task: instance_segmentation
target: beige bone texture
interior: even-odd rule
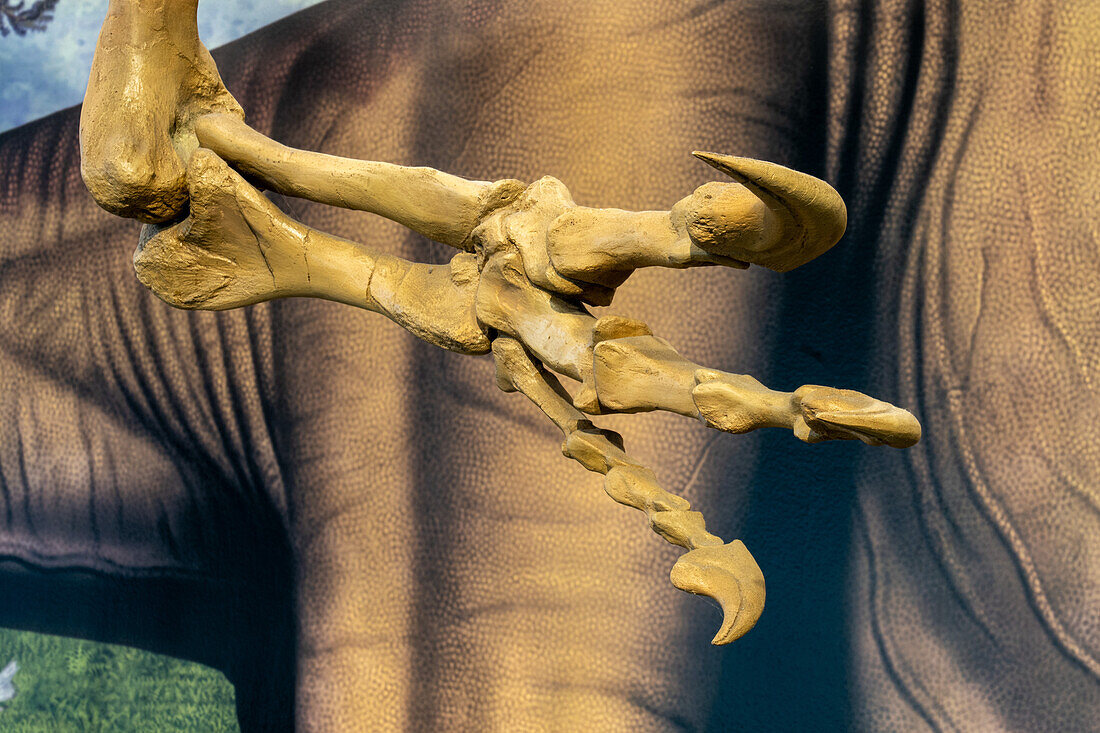
[[[82,173],[96,201],[112,212],[146,222],[133,260],[140,281],[175,307],[221,310],[283,297],[321,297],[381,313],[428,343],[465,354],[494,354],[499,387],[527,395],[564,434],[563,453],[604,478],[610,498],[644,512],[655,534],[689,551],[674,564],[670,578],[677,588],[717,599],[725,616],[713,643],[726,644],[752,629],[764,606],[764,578],[752,555],[739,540],[728,543],[706,531],[703,517],[684,500],[661,489],[653,473],[626,454],[619,435],[596,427],[586,415],[664,410],[700,420],[710,427],[734,434],[780,426],[807,443],[842,438],[902,448],[920,440],[920,425],[909,412],[856,392],[810,385],[789,393],[771,390],[752,377],[703,367],[682,356],[644,323],[619,316],[594,317],[587,307],[610,305],[617,289],[639,267],[762,266],[784,273],[815,258],[839,242],[847,222],[844,202],[824,181],[771,163],[711,153],[694,155],[734,180],[708,182],[663,212],[579,207],[562,181],[548,176],[528,185],[515,180],[471,181],[433,169],[339,158],[285,147],[245,125],[242,111],[225,88],[194,27],[196,1],[113,0],[98,45],[81,120]],[[446,266],[410,262],[307,227],[284,214],[253,183],[285,195],[378,214],[461,251]],[[577,382],[568,389],[555,375]]]
[[[82,177],[98,203],[112,213],[152,223],[171,221],[186,211],[188,201],[186,162],[198,145],[193,130],[198,117],[216,111],[242,120],[244,111],[223,85],[213,59],[199,40],[196,29],[197,0],[111,0],[96,50],[81,115],[80,134]]]

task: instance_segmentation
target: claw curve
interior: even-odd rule
[[[749,188],[784,219],[790,233],[781,243],[753,262],[778,272],[786,272],[814,259],[835,245],[843,235],[847,225],[847,213],[843,199],[828,183],[810,175],[773,163],[753,159],[700,151],[694,151],[694,156]]]
[[[723,545],[697,547],[681,556],[670,571],[670,579],[677,588],[690,593],[707,596],[717,601],[723,610],[723,623],[710,643],[722,646],[738,639],[754,627],[761,615],[765,600],[765,583],[763,574],[752,555],[740,539]]]

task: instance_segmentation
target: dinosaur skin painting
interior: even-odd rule
[[[809,447],[783,429],[733,436],[663,413],[597,417],[668,490],[706,512],[708,533],[745,540],[768,581],[768,604],[755,628],[728,646],[709,646],[719,613],[660,582],[681,555],[641,531],[636,517],[607,499],[603,480],[563,460],[560,433],[526,402],[500,392],[495,361],[435,349],[374,315],[321,299],[287,298],[216,313],[172,309],[134,278],[134,248],[158,235],[99,209],[80,176],[79,109],[67,110],[0,136],[0,625],[123,643],[201,662],[223,671],[235,686],[242,730],[492,730],[1087,729],[1100,713],[1100,645],[1092,612],[1100,589],[1096,465],[1087,428],[1097,347],[1095,273],[1097,12],[1089,3],[709,2],[525,3],[328,1],[213,52],[219,73],[255,132],[297,150],[446,171],[468,181],[565,181],[574,200],[590,208],[659,213],[715,179],[693,149],[770,162],[826,180],[847,204],[847,232],[840,242],[789,272],[721,267],[639,270],[617,289],[603,330],[624,340],[664,334],[691,362],[793,395],[802,384],[832,384],[898,405],[921,422],[923,438],[905,451],[841,441]],[[290,197],[280,192],[269,213],[396,258],[444,267],[454,250],[371,214]]]

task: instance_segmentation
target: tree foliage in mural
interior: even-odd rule
[[[22,1],[18,2],[11,0],[0,0],[0,36],[7,36],[13,31],[18,35],[23,36],[30,31],[43,31],[53,18],[53,11],[59,0],[37,0],[29,7],[25,8],[26,3]]]

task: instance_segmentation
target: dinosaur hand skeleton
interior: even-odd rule
[[[379,312],[431,344],[464,354],[493,354],[500,389],[523,392],[564,432],[564,455],[603,475],[610,498],[645,512],[655,533],[689,551],[676,561],[670,576],[677,588],[717,599],[725,616],[713,643],[726,644],[753,628],[764,606],[764,578],[752,555],[739,540],[728,543],[706,531],[702,516],[684,499],[661,489],[653,473],[628,456],[619,435],[596,427],[585,415],[664,410],[695,418],[716,429],[739,434],[763,427],[786,427],[802,440],[857,439],[872,445],[910,446],[920,438],[920,425],[909,412],[856,392],[809,385],[790,393],[772,391],[750,376],[720,372],[690,362],[641,322],[614,316],[595,318],[585,306],[610,304],[615,291],[638,267],[763,266],[782,272],[801,265],[831,248],[845,231],[846,211],[840,196],[825,182],[774,164],[709,153],[694,154],[734,180],[705,184],[666,211],[635,212],[577,206],[562,183],[549,176],[533,183],[470,181],[432,169],[338,158],[284,147],[245,125],[241,108],[225,89],[194,25],[197,0],[113,0],[98,45],[81,121],[82,174],[97,201],[110,211],[146,222],[133,260],[139,279],[159,297],[179,308],[221,310],[292,295],[324,298]],[[446,266],[409,262],[305,226],[287,216],[248,181],[285,195],[375,213],[460,250]],[[554,373],[577,381],[568,391]]]

